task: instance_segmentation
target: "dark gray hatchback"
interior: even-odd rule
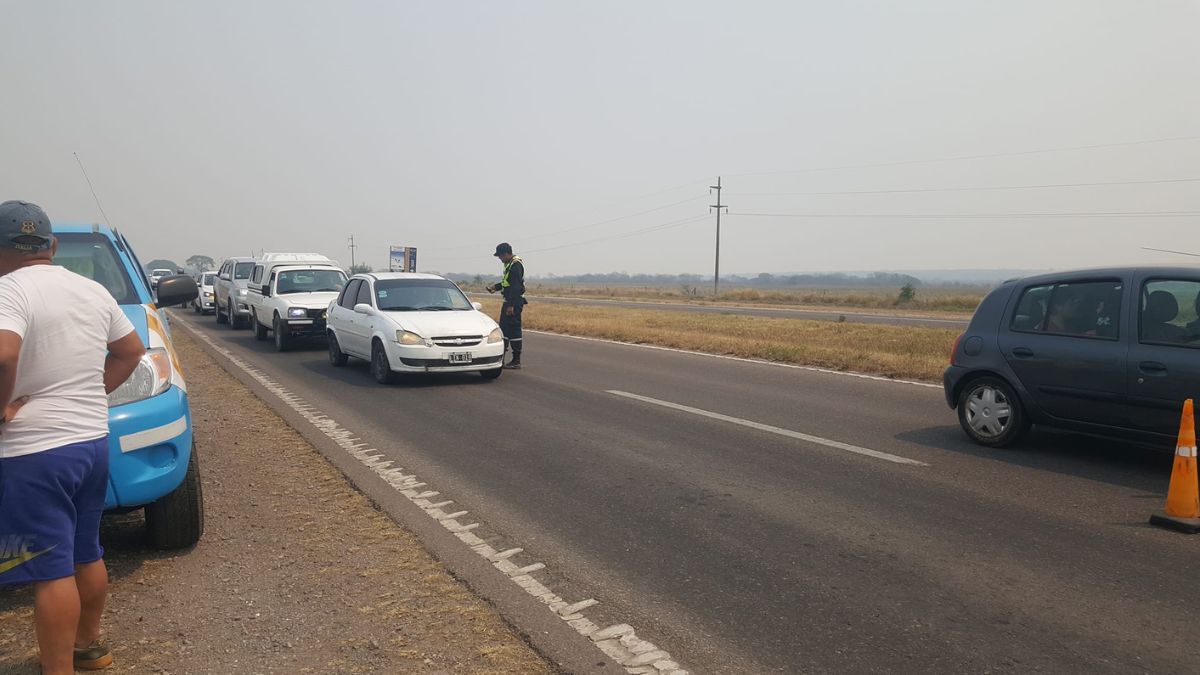
[[[1013,444],[1035,424],[1173,446],[1183,400],[1200,395],[1200,268],[1141,267],[1088,270],[1047,274],[1005,282],[982,300],[966,332],[957,340],[943,382],[947,403],[956,410],[964,432],[977,443],[997,447]]]

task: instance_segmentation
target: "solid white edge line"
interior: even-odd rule
[[[414,474],[406,474],[402,467],[393,466],[393,460],[384,460],[379,450],[370,447],[352,432],[304,401],[301,397],[283,387],[267,374],[218,344],[182,317],[172,317],[194,336],[248,375],[352,456],[379,476],[394,489],[439,523],[511,581],[539,600],[578,633],[589,638],[598,649],[618,663],[631,675],[690,675],[688,671],[653,643],[639,638],[632,627],[623,623],[603,628],[585,617],[581,611],[599,602],[589,597],[572,604],[530,575],[546,567],[540,563],[520,566],[509,559],[525,549],[516,548],[500,551],[472,532],[480,523],[460,523],[459,518],[467,512],[449,513],[441,509],[454,501],[431,502],[430,498],[440,495],[440,491],[432,490]]]
[[[630,342],[529,329],[523,332],[584,341],[597,342],[698,356],[732,361],[771,366],[874,381],[902,384],[926,388],[943,389],[941,385],[848,371],[840,371],[812,366],[808,366],[757,359],[717,354],[684,349]]]
[[[122,436],[119,438],[120,452],[127,453],[165,442],[178,436],[187,430],[187,420],[185,416],[165,425]]]
[[[607,390],[607,393],[659,406],[779,435],[831,448],[866,456],[899,464],[918,466],[928,466],[927,463],[892,454],[786,429],[671,402],[616,390]]]

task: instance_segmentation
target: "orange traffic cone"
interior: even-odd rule
[[[1150,523],[1188,533],[1200,533],[1200,484],[1197,473],[1197,443],[1194,422],[1193,401],[1189,399],[1184,403],[1175,459],[1164,512],[1151,517]]]

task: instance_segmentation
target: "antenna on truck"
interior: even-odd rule
[[[111,227],[111,222],[101,204],[92,182],[80,157],[77,152],[72,152],[84,176],[92,195],[99,210],[104,219],[106,226]]]

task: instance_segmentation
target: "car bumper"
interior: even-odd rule
[[[244,299],[239,299],[234,301],[234,313],[238,316],[250,316],[251,311],[249,306]]]
[[[969,371],[965,368],[959,366],[951,365],[945,371],[943,375],[943,383],[944,395],[948,406],[952,409],[957,408],[957,388],[959,383],[962,379]]]
[[[493,344],[481,343],[473,346],[455,347],[444,347],[406,346],[393,343],[387,349],[392,370],[398,372],[443,372],[447,373],[460,372],[472,372],[499,368],[503,366],[504,343],[500,342]],[[470,353],[471,363],[454,363],[450,362],[451,354]]]
[[[296,337],[325,337],[327,334],[327,321],[324,319],[318,319],[309,318],[305,319],[293,319],[281,320],[281,324],[285,327],[289,335]]]
[[[213,298],[199,298],[194,302],[197,306],[206,311],[215,309],[215,304]]]
[[[151,503],[175,490],[182,482],[186,473],[192,447],[192,429],[187,395],[180,387],[173,386],[164,393],[148,399],[110,409],[110,454],[109,481],[105,504],[106,510],[137,507]]]

